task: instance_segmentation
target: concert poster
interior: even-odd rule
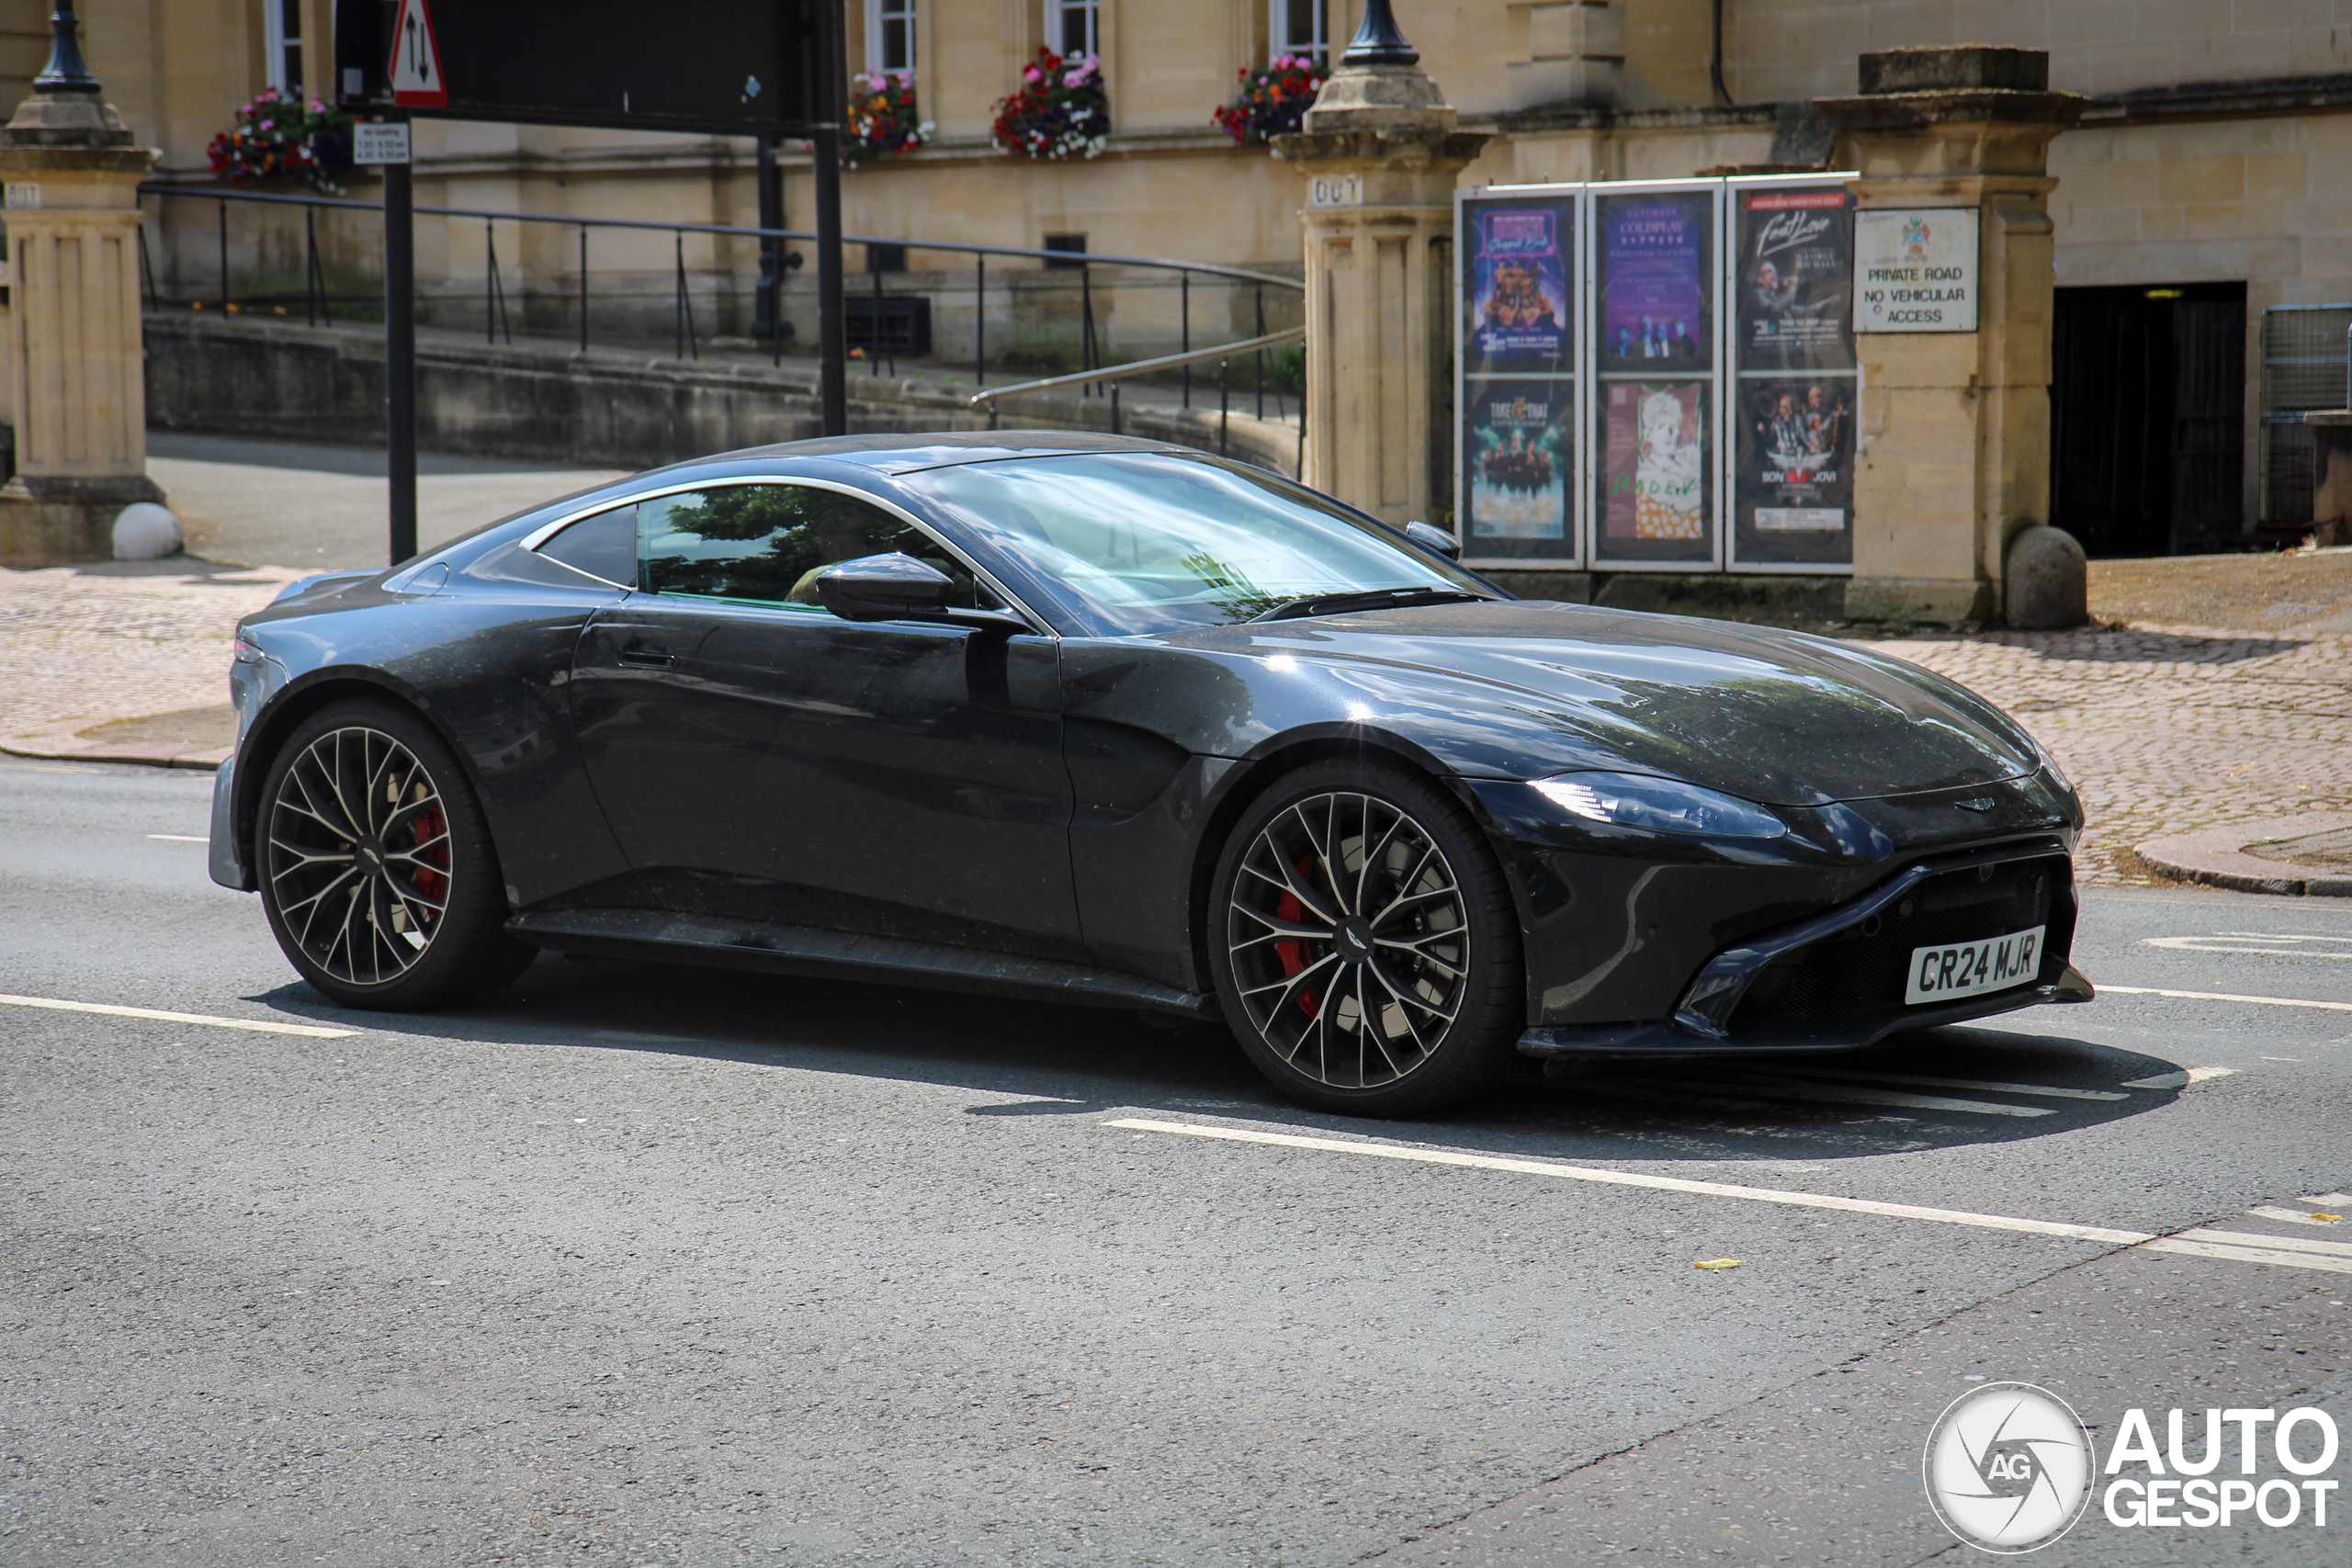
[[[1713,449],[1708,429],[1708,382],[1616,380],[1601,386],[1600,516],[1594,560],[1646,560],[1706,563],[1713,560],[1712,499],[1708,479]]]
[[[1596,203],[1596,233],[1600,246],[1597,350],[1600,371],[1654,373],[1705,371],[1713,366],[1711,298],[1713,195],[1700,191],[1600,196]]]
[[[1482,202],[1467,205],[1471,277],[1466,370],[1482,371],[1510,369],[1559,372],[1569,368],[1573,299],[1569,286],[1572,204],[1504,204]]]
[[[1777,378],[1742,378],[1736,387],[1734,487],[1736,558],[1742,564],[1846,564],[1851,561],[1853,477],[1855,445],[1855,381],[1847,377]]]
[[[1736,256],[1736,363],[1739,369],[1843,370],[1856,364],[1851,321],[1854,262],[1853,220],[1849,197],[1842,186],[1803,188],[1771,187],[1737,191]]]
[[[1571,380],[1481,380],[1465,383],[1463,455],[1466,494],[1465,555],[1486,558],[1501,556],[1563,557],[1572,554],[1569,487],[1575,465],[1572,417],[1575,385]]]

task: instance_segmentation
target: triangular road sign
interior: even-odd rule
[[[392,39],[391,82],[394,102],[399,106],[424,107],[445,107],[447,101],[447,85],[442,73],[435,39],[425,0],[401,0]]]

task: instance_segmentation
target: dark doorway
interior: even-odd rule
[[[2241,283],[2062,288],[2056,290],[2052,392],[2052,523],[2075,534],[2091,556],[2156,556],[2227,550],[2243,537],[2245,287]]]

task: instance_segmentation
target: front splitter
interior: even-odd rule
[[[2089,980],[2070,964],[2057,979],[1977,999],[1932,1008],[1872,1012],[1851,1020],[1848,1028],[1833,1023],[1803,1034],[1778,1034],[1750,1038],[1705,1036],[1668,1021],[1592,1026],[1532,1028],[1521,1035],[1517,1049],[1523,1055],[1539,1058],[1724,1058],[1827,1055],[1861,1049],[1894,1035],[1978,1019],[2037,1005],[2068,1005],[2092,1001],[2097,994]]]

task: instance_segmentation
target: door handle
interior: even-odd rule
[[[617,662],[624,665],[643,668],[663,668],[674,664],[676,657],[673,652],[637,648],[627,648],[619,650],[616,655]]]

